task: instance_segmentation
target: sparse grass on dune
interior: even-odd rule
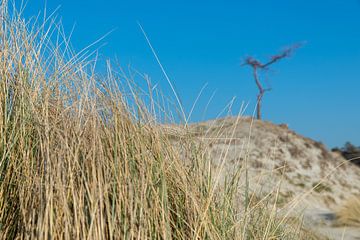
[[[296,228],[292,229],[270,213],[264,212],[265,207],[249,208],[246,219],[236,205],[237,176],[228,184],[220,188],[214,185],[214,177],[208,161],[190,137],[182,138],[182,146],[187,152],[187,163],[180,157],[159,125],[153,124],[152,117],[134,91],[135,112],[131,111],[126,98],[120,90],[121,78],[109,69],[107,77],[101,79],[94,73],[95,63],[86,51],[74,54],[60,26],[51,17],[41,24],[33,20],[26,22],[14,8],[9,11],[7,3],[1,2],[0,53],[0,234],[2,239],[244,239],[276,239],[292,239],[295,235],[300,239],[309,239],[295,234],[302,233]]]

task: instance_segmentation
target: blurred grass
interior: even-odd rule
[[[1,4],[0,51],[0,234],[2,239],[309,239],[313,237],[302,231],[300,223],[292,224],[277,217],[273,206],[255,204],[244,212],[239,205],[237,188],[240,174],[229,175],[230,182],[218,184],[206,155],[190,134],[181,139],[182,152],[186,152],[186,160],[173,145],[157,119],[156,113],[163,114],[167,120],[172,115],[148,92],[146,102],[139,96],[144,93],[135,86],[132,79],[113,71],[111,65],[107,64],[108,74],[102,77],[95,73],[96,58],[88,48],[78,53],[73,52],[62,28],[55,18],[47,18],[41,23],[35,18],[26,21],[15,7],[10,8],[4,0]],[[131,94],[123,93],[126,88]]]
[[[358,195],[357,197],[353,197],[345,201],[345,202],[339,209],[336,214],[337,216],[337,222],[339,225],[346,226],[360,227],[360,198]]]

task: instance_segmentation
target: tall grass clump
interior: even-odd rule
[[[351,226],[360,227],[360,197],[358,196],[356,197],[352,197],[345,201],[345,202],[337,212],[337,223],[341,225],[347,226]]]
[[[150,117],[133,87],[132,100],[126,99],[120,90],[121,78],[110,69],[103,79],[94,73],[96,63],[88,58],[88,52],[73,53],[59,25],[51,18],[47,18],[40,24],[35,20],[25,21],[17,11],[3,2],[1,6],[0,51],[0,200],[0,230],[2,238],[11,239],[17,238],[56,239],[147,239],[223,238],[233,233],[227,228],[221,230],[217,224],[223,221],[222,216],[212,210],[216,207],[209,197],[211,184],[205,171],[201,171],[195,162],[202,160],[196,156],[191,156],[195,163],[186,167],[172,148],[159,127],[149,121]]]
[[[186,154],[182,154],[171,145],[169,138],[139,95],[139,91],[128,78],[116,73],[109,64],[107,74],[99,75],[95,73],[96,60],[89,47],[78,53],[73,52],[61,26],[54,17],[47,17],[40,23],[37,17],[25,21],[15,7],[9,7],[6,1],[2,1],[0,8],[0,166],[0,234],[2,239],[234,239],[283,238],[292,239],[277,221],[258,208],[253,212],[261,211],[261,217],[243,219],[246,214],[239,214],[236,196],[237,178],[221,189],[216,185],[209,161],[189,136],[180,139],[182,147]],[[157,106],[150,94],[151,106]],[[123,89],[130,89],[131,95],[125,94]],[[265,235],[258,229],[267,229]]]

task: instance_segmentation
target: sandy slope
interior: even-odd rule
[[[219,166],[224,162],[222,174],[224,181],[229,171],[234,171],[240,167],[248,169],[250,189],[260,195],[264,196],[279,189],[278,202],[282,208],[280,213],[286,215],[302,215],[306,226],[332,239],[360,239],[360,229],[353,228],[335,227],[336,219],[336,211],[348,198],[360,195],[360,168],[348,163],[340,156],[329,151],[320,143],[299,135],[284,125],[275,125],[271,123],[256,120],[252,121],[251,118],[226,118],[189,125],[190,132],[199,139],[204,146],[215,165]]]

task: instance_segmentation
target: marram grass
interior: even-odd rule
[[[147,110],[146,104],[138,97],[138,92],[129,79],[116,73],[108,66],[108,72],[104,78],[95,73],[96,60],[87,49],[78,53],[73,52],[61,26],[54,18],[46,18],[41,24],[35,19],[24,20],[15,7],[9,8],[7,3],[3,1],[0,7],[0,151],[0,238],[5,239],[310,239],[304,232],[273,216],[265,205],[244,212],[238,204],[236,179],[229,185],[214,185],[215,177],[208,166],[210,162],[196,145],[191,137],[181,138],[182,151],[187,151],[186,159],[173,147],[160,124],[156,123],[154,113],[155,100],[149,95],[151,112]],[[124,94],[121,82],[128,82],[132,95]]]
[[[340,225],[358,227],[360,227],[360,197],[358,196],[356,197],[352,197],[345,201],[345,202],[337,212],[337,223]]]

